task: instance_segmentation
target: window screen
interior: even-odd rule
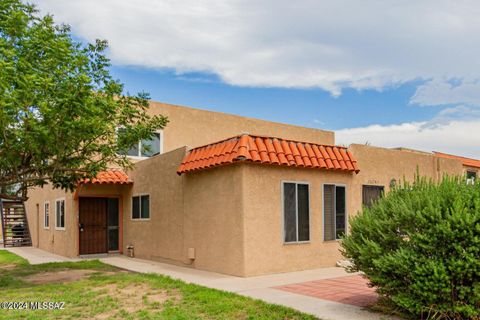
[[[292,242],[297,240],[296,235],[296,184],[292,183],[285,183],[284,186],[284,242]]]
[[[132,198],[132,219],[139,219],[140,217],[140,198],[137,196]]]
[[[302,184],[297,184],[298,204],[298,241],[308,241],[309,239],[309,192],[308,185]]]
[[[149,208],[149,196],[147,195],[143,195],[145,196],[141,196],[141,218],[143,219],[147,219],[150,217]]]
[[[141,143],[142,150],[141,155],[143,157],[150,157],[156,154],[160,154],[160,133],[154,133],[153,137],[149,140],[142,140]]]
[[[335,197],[335,185],[325,185],[324,188],[324,240],[335,240],[335,211],[335,205],[334,201]]]
[[[49,226],[49,203],[47,202],[48,203],[44,203],[44,228],[48,228]]]
[[[381,198],[384,192],[384,188],[383,186],[379,186],[363,185],[362,188],[362,199],[363,205],[369,207],[377,200]]]
[[[324,185],[323,202],[324,200],[324,240],[327,241],[339,239],[346,231],[346,192],[344,186],[338,186],[331,184]]]
[[[57,200],[56,203],[56,227],[59,228],[65,228],[65,200]]]
[[[284,242],[288,242],[309,241],[309,187],[307,184],[287,183],[283,183],[283,198],[284,232]]]

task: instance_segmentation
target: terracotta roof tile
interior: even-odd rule
[[[435,156],[443,158],[454,159],[461,161],[464,166],[474,167],[476,168],[480,168],[480,160],[453,155],[434,151]]]
[[[99,172],[96,177],[90,180],[91,179],[86,179],[81,183],[88,184],[130,184],[134,183],[130,179],[126,173],[121,170],[117,169],[110,169],[112,170],[103,171]]]
[[[351,153],[345,147],[323,145],[294,141],[271,137],[256,136],[245,134],[190,150],[186,155],[177,171],[180,174],[199,170],[240,161],[247,161],[286,166],[301,167],[310,167],[320,169],[335,170],[359,173],[357,162]]]

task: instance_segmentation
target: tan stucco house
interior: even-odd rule
[[[149,112],[167,116],[171,122],[153,141],[140,143],[128,153],[136,163],[129,173],[114,168],[81,185],[74,194],[45,187],[32,190],[26,207],[33,246],[68,257],[104,253],[133,254],[137,257],[239,276],[247,276],[333,266],[341,259],[338,239],[348,228],[349,218],[404,178],[411,180],[418,169],[421,174],[436,180],[444,174],[477,174],[480,164],[474,161],[465,166],[463,160],[454,156],[403,149],[384,149],[365,145],[335,146],[334,132],[307,128],[152,102]],[[152,150],[147,154],[142,153],[142,143],[151,144]]]

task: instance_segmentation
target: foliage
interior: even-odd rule
[[[232,293],[207,288],[155,274],[130,273],[102,263],[97,260],[63,263],[52,263],[36,265],[25,263],[18,264],[15,269],[3,268],[10,265],[14,255],[2,249],[0,253],[0,290],[2,294],[2,301],[42,301],[65,302],[65,310],[1,310],[0,319],[56,319],[60,318],[77,319],[109,318],[122,319],[284,319],[316,319],[314,317],[286,307],[270,304]],[[64,271],[64,275],[73,269],[89,269],[97,271],[85,279],[77,281],[62,283],[56,282],[33,284],[25,281],[25,276],[31,276],[36,273],[47,272]],[[153,294],[160,297],[163,303],[153,302],[148,298]],[[142,291],[138,298],[133,292],[135,287]],[[129,294],[122,294],[122,288]],[[132,301],[140,304],[132,306]]]
[[[86,177],[91,178],[109,165],[130,166],[127,156],[117,156],[118,150],[127,150],[141,139],[151,138],[156,130],[165,126],[168,120],[162,116],[151,116],[147,115],[148,95],[143,93],[133,96],[123,94],[123,85],[109,74],[109,61],[104,54],[107,47],[107,42],[98,40],[93,44],[84,45],[72,39],[69,26],[55,24],[51,16],[40,16],[34,6],[15,0],[0,0],[0,198],[26,198],[28,187],[39,186],[51,182],[54,187],[71,190],[75,188],[79,179]],[[125,134],[117,139],[115,130],[120,127],[125,128]],[[11,194],[8,189],[18,189],[22,192],[17,196]]]
[[[352,260],[353,264],[349,271],[362,271],[383,296],[391,300],[395,305],[416,317],[436,319],[480,319],[480,184],[468,185],[463,178],[444,177],[442,181],[437,183],[417,177],[412,185],[406,184],[396,188],[369,208],[364,208],[363,212],[350,220],[350,233],[342,242],[344,255]]]

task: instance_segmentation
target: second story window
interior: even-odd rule
[[[146,139],[139,141],[136,145],[132,146],[129,150],[119,152],[120,154],[124,154],[128,156],[142,158],[150,157],[154,155],[162,153],[161,147],[162,141],[162,136],[161,132],[155,132],[151,139],[147,140]],[[117,130],[119,136],[123,133],[125,129],[119,128]]]

